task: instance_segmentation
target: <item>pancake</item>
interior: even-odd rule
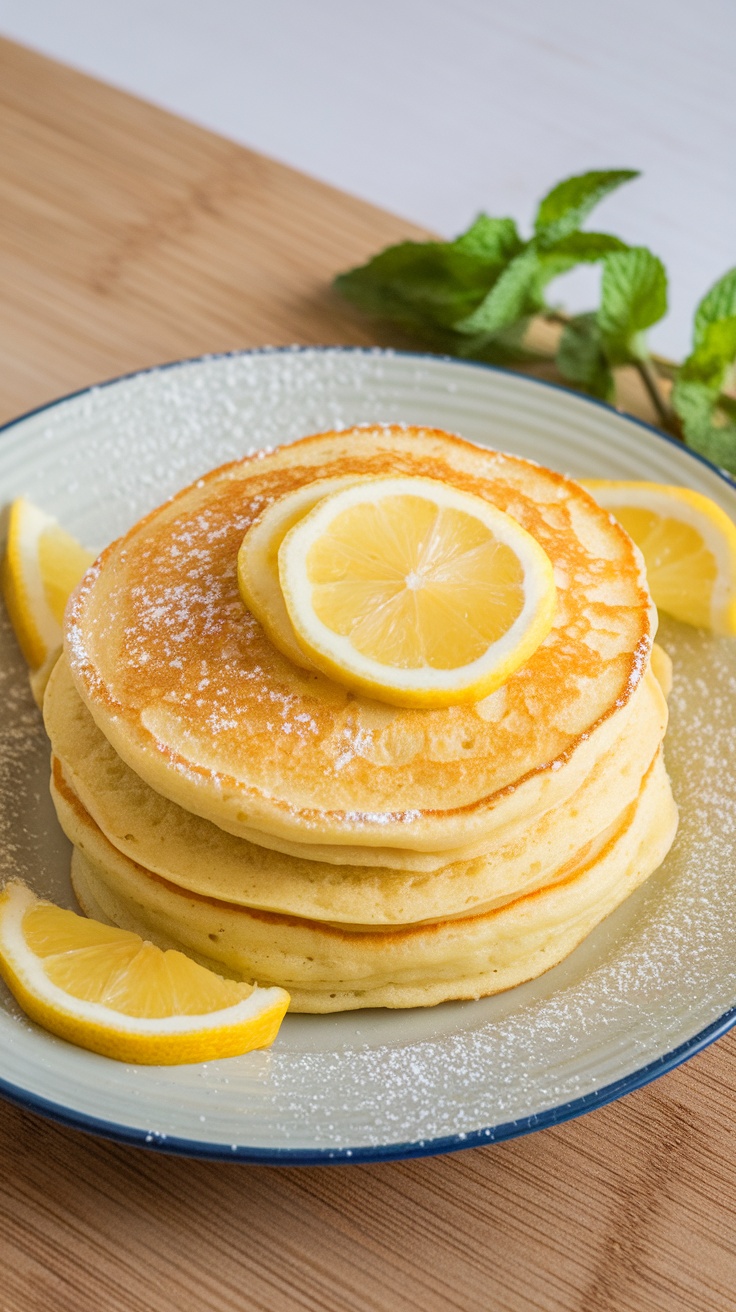
[[[516,821],[528,823],[571,798],[624,731],[649,661],[656,619],[638,551],[623,530],[575,483],[525,460],[481,448],[438,431],[388,426],[321,435],[217,469],[159,508],[103,553],[83,582],[68,610],[64,643],[77,690],[99,728],[123,761],[160,795],[238,836],[303,854],[306,848],[346,848],[345,860],[358,862],[364,848],[438,854],[470,849]],[[517,519],[542,544],[554,567],[559,602],[552,632],[534,654],[497,692],[478,704],[423,711],[387,707],[352,694],[323,676],[296,667],[281,656],[240,601],[234,567],[243,533],[272,500],[317,478],[364,474],[426,475],[485,498]]]
[[[496,909],[424,925],[389,929],[342,926],[248,909],[185,893],[126,858],[110,844],[78,801],[64,790],[57,801],[61,821],[75,845],[71,876],[77,896],[86,913],[138,932],[164,946],[176,946],[234,976],[282,985],[290,991],[292,1011],[328,1012],[374,1006],[401,1007],[434,1005],[445,1000],[476,998],[508,988],[539,975],[566,957],[580,941],[660,865],[675,835],[677,816],[660,750],[649,769],[638,796],[573,870],[557,883]]]
[[[139,864],[184,889],[227,902],[314,919],[371,924],[414,923],[503,902],[550,882],[570,861],[637,797],[643,777],[660,745],[667,722],[666,703],[654,674],[648,671],[635,695],[636,709],[621,735],[568,802],[528,823],[512,824],[494,834],[482,854],[455,860],[428,873],[369,866],[344,866],[280,854],[228,833],[157,794],[121,761],[95,724],[76,691],[64,657],[51,677],[43,710],[55,757],[54,772],[58,790],[63,779],[114,847]],[[668,658],[657,649],[656,666],[666,679]],[[421,859],[420,854],[398,853],[398,857]]]

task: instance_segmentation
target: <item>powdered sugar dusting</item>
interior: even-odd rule
[[[570,959],[542,978],[502,996],[468,1004],[449,1004],[413,1018],[409,1027],[393,1016],[371,1023],[372,1039],[337,1052],[303,1051],[296,1061],[302,1087],[310,1092],[300,1110],[318,1122],[323,1140],[339,1147],[351,1142],[379,1143],[404,1136],[410,1123],[428,1140],[506,1122],[567,1101],[666,1051],[736,1003],[736,901],[732,873],[736,818],[736,643],[715,639],[665,620],[659,638],[673,659],[675,671],[667,759],[681,815],[680,834],[662,869],[587,940]],[[270,1079],[280,1092],[294,1081],[294,1051],[276,1050]],[[333,1109],[336,1100],[361,1124],[346,1131]],[[282,1130],[295,1135],[297,1103],[293,1100]],[[331,1090],[328,1098],[314,1093],[322,1087]],[[374,1041],[382,1028],[388,1043]]]
[[[349,1013],[334,1017],[289,1017],[272,1051],[202,1068],[197,1102],[211,1108],[196,1138],[243,1138],[239,1107],[248,1099],[248,1143],[262,1135],[287,1147],[302,1145],[307,1124],[309,1140],[337,1153],[347,1148],[470,1134],[571,1100],[666,1052],[736,1003],[736,894],[732,874],[736,816],[736,656],[734,645],[664,622],[659,638],[673,659],[675,674],[666,751],[682,821],[678,838],[662,869],[561,965],[541,979],[495,998],[407,1013]],[[4,873],[19,871],[41,892],[70,903],[65,845],[51,841],[52,825],[39,824],[38,804],[45,806],[46,742],[17,660],[4,685],[9,717],[0,759]],[[141,1070],[130,1073],[137,1098],[175,1097],[185,1075]],[[168,1121],[152,1122],[149,1134],[160,1137],[169,1132]]]
[[[377,433],[362,427],[338,438],[327,435],[264,460],[233,465],[181,493],[108,552],[101,576],[80,594],[73,615],[70,661],[103,721],[112,700],[125,709],[130,727],[120,751],[155,787],[151,750],[200,770],[200,789],[207,789],[205,774],[230,779],[251,824],[269,831],[288,814],[326,836],[349,830],[359,809],[364,831],[374,822],[385,834],[398,812],[402,826],[424,811],[426,824],[463,826],[451,839],[461,844],[469,822],[465,807],[481,812],[500,791],[549,762],[568,759],[582,734],[628,700],[645,670],[650,647],[648,603],[640,588],[628,538],[610,531],[605,516],[570,486],[562,499],[557,476],[506,456],[478,450],[442,434],[383,427]],[[237,587],[236,561],[244,533],[270,499],[308,483],[327,470],[341,473],[407,472],[451,479],[511,512],[565,568],[552,630],[530,659],[507,679],[504,715],[479,719],[471,708],[456,706],[427,713],[405,710],[383,727],[362,719],[366,698],[352,698],[340,685],[285,662],[244,606]],[[197,799],[175,790],[174,799],[197,810]]]
[[[674,683],[666,751],[681,816],[679,836],[662,869],[554,972],[498,998],[407,1013],[355,1013],[326,1017],[288,1017],[273,1049],[226,1062],[167,1070],[124,1068],[45,1036],[23,1019],[0,987],[0,1036],[5,1081],[64,1106],[141,1128],[152,1146],[183,1137],[227,1148],[305,1148],[337,1153],[396,1144],[428,1145],[442,1136],[494,1136],[493,1127],[590,1093],[655,1059],[701,1030],[736,1003],[736,887],[732,869],[736,822],[736,658],[733,645],[663,622],[658,639],[674,660]],[[100,546],[207,466],[242,454],[246,447],[363,420],[433,422],[576,472],[667,481],[680,456],[638,428],[628,442],[625,423],[607,410],[499,375],[455,364],[336,353],[324,356],[294,354],[216,362],[213,385],[200,385],[183,370],[128,384],[123,407],[105,389],[32,421],[17,436],[6,433],[0,465],[6,499],[25,491],[93,546]],[[71,905],[67,847],[53,821],[47,792],[48,746],[27,686],[23,665],[2,617],[0,683],[4,709],[0,747],[0,877],[19,872],[39,891]],[[713,476],[690,460],[693,483],[713,495]]]

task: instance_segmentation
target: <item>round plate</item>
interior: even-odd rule
[[[494,998],[421,1010],[353,1012],[332,1016],[288,1016],[272,1049],[204,1066],[131,1068],[73,1047],[32,1025],[0,986],[0,1092],[23,1105],[117,1139],[193,1155],[274,1162],[381,1159],[444,1151],[505,1138],[566,1119],[629,1091],[673,1066],[728,1029],[736,1019],[736,894],[732,850],[736,818],[736,644],[667,622],[660,635],[676,666],[666,757],[682,817],[677,841],[664,866],[563,963],[539,979]],[[651,428],[567,391],[488,367],[410,354],[331,348],[244,353],[181,363],[118,380],[46,407],[7,426],[0,444],[0,491],[3,503],[24,492],[92,548],[100,548],[170,494],[213,466],[251,451],[326,429],[379,421],[429,424],[539,461],[569,474],[682,483],[708,494],[736,518],[736,490],[717,470]],[[17,873],[42,894],[73,906],[68,878],[69,848],[57,826],[48,794],[48,746],[14,640],[3,618],[1,692],[5,710],[0,749],[0,878]]]

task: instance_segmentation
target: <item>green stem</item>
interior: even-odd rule
[[[680,366],[676,362],[652,352],[649,357],[657,375],[662,376],[671,381],[675,380]]]
[[[571,316],[559,311],[551,309],[547,309],[543,311],[543,318],[549,322],[565,326],[570,322]]]
[[[678,439],[683,440],[678,419],[674,411],[667,401],[660,388],[657,374],[650,357],[646,356],[638,359],[634,362],[650,399],[657,413],[661,426]]]
[[[660,356],[652,356],[647,353],[633,361],[634,365],[639,373],[651,402],[656,412],[660,425],[668,432],[680,441],[684,440],[681,425],[677,414],[669,404],[660,386],[659,379],[660,374],[674,381],[677,374],[678,365]],[[563,311],[551,309],[546,309],[543,316],[548,322],[565,326],[570,322],[570,316]]]
[[[674,378],[679,368],[678,364],[668,358],[653,352],[647,355],[657,373],[669,378]],[[550,323],[558,324],[564,327],[570,322],[572,316],[559,309],[546,308],[542,313],[542,317]]]
[[[531,364],[536,363],[547,363],[551,364],[555,362],[556,356],[556,352],[545,351],[535,347],[528,346],[524,346],[523,349],[527,362]]]

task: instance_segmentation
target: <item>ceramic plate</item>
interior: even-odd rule
[[[736,827],[736,645],[669,622],[660,631],[676,667],[666,756],[682,818],[677,841],[664,866],[562,964],[536,981],[490,999],[420,1010],[287,1018],[273,1049],[217,1063],[166,1069],[128,1067],[72,1047],[31,1025],[0,985],[0,1091],[21,1105],[120,1140],[193,1155],[273,1162],[380,1159],[437,1152],[502,1139],[566,1119],[631,1090],[669,1069],[729,1028],[736,1019],[736,881],[733,877],[733,838]],[[736,490],[714,468],[647,426],[557,388],[486,367],[422,356],[362,350],[291,350],[239,354],[178,364],[109,383],[35,412],[8,426],[0,439],[0,502],[25,492],[92,548],[100,548],[181,486],[220,462],[319,430],[378,420],[432,425],[528,457],[572,475],[639,478],[687,485],[711,496],[736,518]],[[0,877],[18,873],[40,893],[71,906],[68,845],[58,829],[48,794],[48,746],[12,636],[3,617],[0,773]]]

